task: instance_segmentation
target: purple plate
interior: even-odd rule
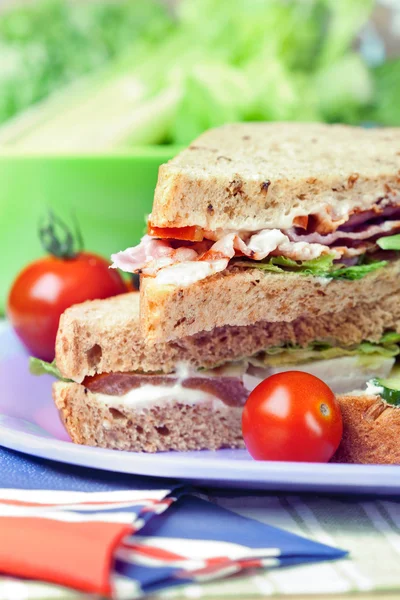
[[[245,450],[202,451],[183,453],[172,452],[153,454],[144,454],[102,449],[76,445],[71,442],[60,420],[51,396],[52,377],[34,377],[28,373],[28,357],[8,328],[0,337],[0,442],[3,446],[35,456],[78,465],[140,475],[179,478],[193,483],[221,487],[291,491],[318,491],[322,492],[400,494],[400,467],[394,466],[257,462],[252,460]]]

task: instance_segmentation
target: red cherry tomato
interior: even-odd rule
[[[44,360],[50,361],[54,360],[56,334],[61,314],[70,306],[90,299],[105,298],[126,292],[127,286],[118,272],[109,268],[109,262],[103,258],[94,254],[82,252],[71,258],[60,258],[50,256],[34,261],[21,272],[13,284],[8,298],[7,314],[19,338],[33,355]]]
[[[250,395],[244,407],[242,419],[242,428],[245,444],[252,457],[259,460],[312,462],[328,462],[339,446],[342,435],[342,420],[340,408],[332,391],[324,382],[312,375],[298,371],[289,371],[271,376],[258,385]]]

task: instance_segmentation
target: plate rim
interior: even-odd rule
[[[364,490],[381,488],[385,492],[400,493],[400,472],[397,465],[362,465],[331,463],[308,463],[248,461],[244,459],[232,460],[221,458],[221,464],[230,476],[221,481],[221,472],[212,473],[212,468],[216,464],[206,460],[203,464],[197,463],[191,473],[182,474],[179,470],[186,467],[193,453],[176,453],[171,458],[171,453],[139,453],[86,446],[17,430],[0,423],[1,446],[33,456],[67,464],[119,473],[160,478],[172,478],[223,484],[233,483],[245,485],[249,484],[257,489],[271,489],[277,484],[296,486],[316,490],[333,489],[337,488],[342,493],[359,488]],[[118,462],[118,467],[111,471],[101,464],[101,458],[116,453],[122,460]],[[157,473],[155,467],[157,462],[164,471]],[[172,468],[172,472],[165,473],[167,463]],[[354,483],[354,479],[363,481]],[[305,479],[312,474],[311,479]]]

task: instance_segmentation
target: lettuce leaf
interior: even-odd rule
[[[332,267],[333,263],[333,257],[328,254],[320,256],[319,258],[303,261],[296,261],[283,256],[274,256],[265,261],[239,260],[233,263],[237,266],[251,268],[257,268],[265,271],[269,271],[281,273],[293,271],[306,275],[310,274],[318,276],[326,276]]]
[[[61,381],[68,382],[72,381],[69,379],[63,378],[56,364],[55,360],[50,363],[40,359],[34,357],[30,357],[29,362],[29,370],[32,375],[39,376],[47,374],[52,376]]]
[[[367,263],[363,263],[349,267],[339,264],[334,264],[332,255],[326,254],[314,259],[303,261],[296,261],[283,256],[271,257],[265,261],[240,260],[232,263],[239,267],[256,268],[261,270],[279,273],[292,272],[296,272],[303,275],[311,275],[328,278],[337,279],[355,280],[360,279],[366,275],[386,265],[388,261],[374,261]]]
[[[400,250],[400,234],[379,238],[376,243],[377,243],[380,248],[384,250]]]
[[[317,340],[310,343],[307,347],[291,344],[271,347],[260,353],[255,357],[249,360],[255,364],[265,366],[276,366],[284,364],[299,364],[309,362],[315,360],[330,359],[347,356],[358,356],[366,358],[380,356],[386,358],[392,358],[400,354],[400,347],[394,342],[400,342],[400,335],[394,332],[386,332],[377,344],[366,341],[361,342],[360,344],[346,347],[333,346],[327,342]]]
[[[368,342],[362,342],[357,349],[359,353],[368,354],[366,355],[375,354],[379,354],[386,357],[393,357],[398,355],[400,351],[399,346],[395,344],[391,344],[381,345]]]
[[[380,344],[396,344],[400,342],[400,334],[396,332],[392,331],[389,331],[384,334],[380,340]]]
[[[259,354],[255,359],[259,366],[276,366],[302,364],[317,360],[327,360],[347,356],[354,356],[358,355],[357,350],[337,347],[332,347],[322,350],[317,349],[311,345],[305,348],[290,346],[268,349],[264,352]],[[252,358],[250,362],[255,362]]]
[[[338,268],[338,269],[333,271],[326,276],[336,279],[358,280],[362,278],[366,275],[379,269],[387,265],[387,261],[373,261],[373,262],[351,266],[351,267]]]

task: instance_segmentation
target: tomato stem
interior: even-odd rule
[[[74,231],[72,231],[67,224],[49,209],[47,221],[39,227],[39,236],[42,246],[46,252],[56,257],[66,259],[71,259],[77,256],[83,249],[83,239],[79,225],[75,215],[73,215],[74,225]]]

